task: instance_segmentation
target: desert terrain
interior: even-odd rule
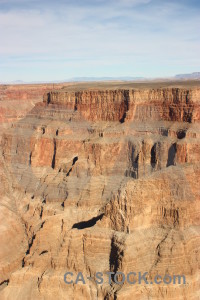
[[[0,242],[0,299],[5,300],[63,300],[81,299],[94,300],[158,300],[162,299],[177,300],[198,300],[200,292],[200,203],[200,80],[169,81],[127,82],[106,82],[0,86]],[[148,273],[149,283],[158,274],[163,277],[167,275],[185,275],[186,284],[129,284],[125,282],[119,285],[113,280],[97,284],[95,280],[96,272]],[[85,283],[66,284],[63,278],[66,272],[81,273],[92,278]]]

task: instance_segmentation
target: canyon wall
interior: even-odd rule
[[[44,93],[51,90],[63,88],[61,87],[71,85],[68,83],[64,83],[62,84],[28,84],[12,85],[0,84],[0,136],[3,131],[9,127],[15,122],[22,118],[34,107],[37,102],[41,102],[43,98]]]
[[[143,89],[141,90],[135,89],[101,90],[97,91],[93,90],[87,91],[69,92],[67,91],[46,93],[44,97],[44,103],[65,106],[66,108],[80,111],[82,116],[88,120],[95,121],[101,120],[102,121],[117,121],[124,122],[125,120],[139,120],[141,121],[146,119],[159,120],[187,122],[191,123],[200,120],[200,111],[199,107],[200,91],[199,89],[169,88],[159,88],[155,89]]]
[[[172,300],[199,299],[199,251],[200,241],[199,204],[200,196],[198,183],[200,178],[200,86],[195,87],[158,87],[138,88],[123,86],[115,87],[78,89],[72,87],[45,93],[43,101],[36,104],[28,114],[3,133],[1,144],[0,167],[1,187],[0,191],[1,211],[1,239],[3,243],[0,254],[1,262],[0,299],[85,299],[126,300],[167,299]],[[120,271],[126,274],[130,272],[148,272],[147,278],[150,282],[157,275],[185,275],[186,284],[134,284],[116,284],[112,278],[110,284],[107,279],[100,286],[94,281],[95,273],[100,271],[104,274],[109,271]],[[81,283],[67,285],[64,281],[65,272],[82,273],[93,278],[85,284]]]

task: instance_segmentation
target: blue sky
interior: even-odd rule
[[[32,0],[0,0],[0,82],[17,80],[32,81],[39,81],[64,80],[74,77],[95,77],[110,76],[114,77],[129,76],[160,77],[170,76],[181,73],[188,73],[200,71],[200,1],[192,0],[109,0],[64,0]]]

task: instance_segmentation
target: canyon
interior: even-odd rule
[[[0,86],[0,183],[0,238],[1,242],[0,257],[0,298],[4,300],[51,299],[145,300],[149,299],[190,300],[199,300],[200,286],[200,250],[200,204],[200,81],[149,82],[134,83],[128,82],[71,83],[52,85]],[[106,280],[99,286],[95,281],[95,272],[110,272],[133,272],[148,273],[149,282],[157,275],[185,275],[186,284],[129,284],[116,284],[112,278],[110,283]],[[76,273],[81,272],[92,279],[85,284],[66,284],[63,277],[66,272]]]
[[[0,84],[0,134],[4,130],[12,125],[12,123],[17,121],[24,117],[35,105],[37,102],[41,102],[43,98],[43,94],[47,91],[63,88],[65,86],[71,85],[68,83],[59,84],[61,83],[58,83],[55,84],[26,84],[12,85]]]

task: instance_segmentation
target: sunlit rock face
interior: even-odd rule
[[[43,98],[44,93],[51,90],[63,88],[61,87],[65,86],[69,86],[69,82],[64,84],[27,84],[12,85],[0,84],[0,141],[3,132],[7,129],[13,126],[13,124],[21,119],[26,116],[26,114],[32,110],[36,103],[41,102]]]
[[[198,85],[153,85],[136,86],[129,84],[109,84],[100,86],[71,87],[44,93],[43,102],[38,102],[28,114],[2,133],[0,163],[1,188],[0,193],[0,229],[1,241],[0,298],[9,300],[18,299],[121,299],[157,299],[199,299],[199,247],[200,243],[199,210],[200,192],[199,188],[200,170],[200,89]],[[64,281],[64,273],[73,271],[75,280],[78,273],[94,278],[96,272],[106,273],[110,271],[128,273],[148,272],[148,279],[150,283],[156,275],[185,275],[186,284],[134,284],[116,284],[112,279],[109,284],[107,274],[102,285],[97,284],[94,279],[81,283],[67,285]]]

